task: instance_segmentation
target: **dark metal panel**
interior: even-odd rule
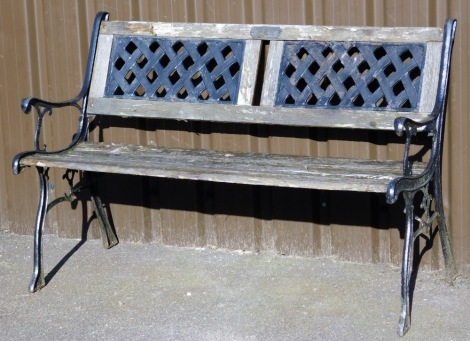
[[[240,78],[245,42],[238,40],[223,40],[177,39],[133,37],[115,37],[111,51],[111,62],[109,68],[105,90],[105,97],[124,98],[136,100],[141,99],[194,102],[221,103],[236,103],[240,85]]]
[[[420,95],[422,79],[421,74],[423,68],[426,48],[424,44],[383,44],[311,42],[285,42],[279,77],[279,84],[276,95],[275,105],[338,108],[370,108],[392,110],[417,110]]]

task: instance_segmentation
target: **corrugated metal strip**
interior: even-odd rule
[[[36,208],[37,181],[33,169],[13,178],[9,169],[13,154],[31,147],[34,117],[22,115],[19,109],[20,98],[31,94],[54,100],[66,99],[75,95],[81,87],[92,23],[96,11],[110,11],[112,19],[162,21],[286,24],[417,26],[442,26],[448,16],[457,17],[459,23],[452,68],[451,89],[444,162],[445,205],[454,242],[456,256],[463,270],[470,266],[470,237],[468,226],[470,208],[468,174],[470,159],[468,133],[470,126],[467,113],[470,72],[469,64],[469,3],[465,0],[438,1],[434,0],[329,0],[259,1],[255,0],[137,1],[127,2],[112,0],[80,1],[55,0],[23,2],[3,0],[0,15],[0,101],[2,106],[1,127],[2,154],[0,160],[5,170],[0,177],[1,228],[24,234],[31,234]],[[104,198],[110,201],[114,221],[121,240],[156,242],[168,244],[224,247],[233,249],[274,250],[281,253],[312,256],[333,254],[347,260],[400,263],[401,243],[399,229],[404,219],[400,207],[389,207],[379,196],[360,193],[338,193],[229,185],[105,175]],[[115,126],[94,132],[96,139],[100,134],[106,140],[160,144],[187,147],[280,152],[310,155],[328,155],[388,158],[400,158],[404,149],[391,138],[383,138],[372,132],[324,131],[315,129],[242,126],[203,123],[126,121],[114,119],[110,124]],[[80,237],[88,228],[91,211],[85,197],[70,210],[65,203],[51,211],[47,231],[70,237]],[[66,112],[46,125],[49,146],[59,146],[67,143],[75,130],[73,112]],[[421,262],[427,268],[442,268],[440,247],[434,247]],[[50,173],[58,194],[68,190],[60,172],[54,171]],[[99,234],[93,222],[90,234],[96,238]]]

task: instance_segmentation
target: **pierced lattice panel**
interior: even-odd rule
[[[178,101],[236,103],[239,89],[245,42],[241,41],[178,39],[135,37],[115,37],[111,51],[111,59],[105,91],[105,97]]]
[[[387,110],[411,111],[416,110],[419,102],[426,48],[424,44],[385,44],[336,42],[286,42],[281,61],[280,73],[275,105],[286,106],[309,106],[353,108],[375,108]]]

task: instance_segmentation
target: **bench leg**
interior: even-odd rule
[[[440,237],[441,245],[443,252],[446,271],[447,279],[451,284],[457,276],[457,272],[458,273],[453,254],[450,236],[449,232],[447,228],[442,197],[442,187],[440,178],[440,174],[436,174],[436,179],[438,179],[434,181],[434,191],[436,210],[438,214],[438,229]]]
[[[111,225],[106,211],[100,198],[97,193],[96,183],[93,182],[90,187],[91,197],[91,201],[100,226],[101,234],[103,245],[106,249],[108,249],[118,244],[119,242],[113,227]]]
[[[28,290],[32,293],[40,289],[45,286],[45,280],[42,262],[42,236],[47,212],[48,198],[48,179],[47,170],[41,167],[37,167],[40,187],[38,208],[35,225],[34,238],[34,256],[33,273],[30,285]]]
[[[412,267],[411,256],[412,258],[412,249],[414,237],[414,213],[413,200],[414,194],[405,191],[404,195],[406,207],[406,228],[404,240],[404,244],[401,277],[401,310],[398,328],[398,335],[403,336],[409,329],[411,324],[410,315],[411,310],[410,289],[410,283]]]

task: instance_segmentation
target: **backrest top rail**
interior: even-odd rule
[[[426,27],[366,27],[329,26],[295,25],[224,24],[196,23],[180,23],[121,21],[102,22],[100,33],[112,35],[129,35],[175,37],[196,38],[249,39],[268,40],[309,40],[334,41],[394,42],[411,43],[442,42],[443,32],[442,28]]]

